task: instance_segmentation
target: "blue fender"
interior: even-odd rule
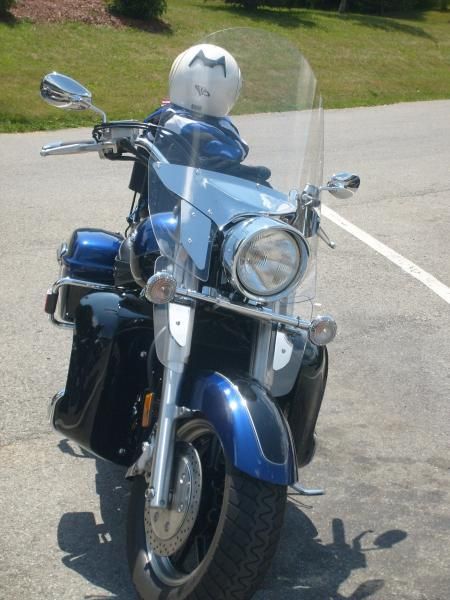
[[[200,411],[216,430],[228,459],[237,469],[255,478],[272,483],[283,485],[289,485],[297,481],[297,467],[296,456],[289,428],[281,411],[265,389],[256,380],[239,376],[231,380],[218,372],[199,372],[190,380],[188,390],[184,390],[183,405],[195,411]]]

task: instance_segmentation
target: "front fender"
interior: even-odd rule
[[[227,457],[235,467],[251,476],[261,480],[282,485],[289,485],[297,481],[297,470],[296,459],[289,428],[280,409],[267,392],[257,381],[240,376],[231,380],[218,372],[200,372],[189,379],[182,400],[183,404],[192,410],[199,411],[208,419],[215,429],[220,439]]]

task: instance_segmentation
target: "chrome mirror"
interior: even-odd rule
[[[92,104],[92,94],[83,86],[75,80],[65,75],[54,72],[47,75],[42,79],[40,89],[41,97],[48,103],[59,108],[74,110],[84,110],[90,108]]]
[[[322,187],[321,190],[326,190],[336,197],[342,199],[350,198],[360,185],[360,179],[358,175],[346,172],[342,172],[332,176],[327,185]]]
[[[102,115],[104,123],[106,120],[106,114],[92,104],[92,93],[75,80],[65,75],[55,72],[47,74],[42,80],[40,87],[40,94],[44,101],[53,106],[60,108],[72,110],[83,110],[90,109]]]

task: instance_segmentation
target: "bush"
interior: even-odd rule
[[[443,0],[347,0],[346,6],[347,12],[358,12],[376,14],[380,14],[396,12],[406,12],[414,10],[427,10],[440,5],[440,6],[449,4]],[[340,4],[340,0],[223,0],[227,4],[232,4],[239,5],[247,9],[254,9],[260,6],[272,7],[297,8],[311,8],[337,11]]]
[[[160,18],[167,9],[167,4],[166,0],[107,0],[108,9],[114,14],[144,20]]]
[[[252,10],[258,8],[258,6],[265,4],[267,5],[267,3],[262,0],[225,0],[225,4],[230,4],[239,5],[246,9]]]
[[[349,11],[364,13],[378,14],[407,12],[417,10],[426,10],[432,8],[433,3],[432,0],[349,0],[347,3]]]
[[[9,10],[11,8],[16,4],[15,0],[0,0],[0,15],[6,15],[6,14]]]

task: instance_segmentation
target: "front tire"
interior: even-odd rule
[[[206,420],[194,419],[183,424],[178,431],[177,438],[179,443],[192,445],[198,453],[202,467],[202,487],[200,508],[191,532],[183,547],[170,556],[160,556],[151,548],[145,528],[146,492],[148,485],[144,477],[138,475],[133,482],[129,507],[127,539],[129,566],[138,597],[144,600],[176,599],[181,600],[245,600],[251,598],[264,576],[276,549],[283,519],[286,501],[286,487],[259,481],[233,468],[226,459],[216,433]]]

